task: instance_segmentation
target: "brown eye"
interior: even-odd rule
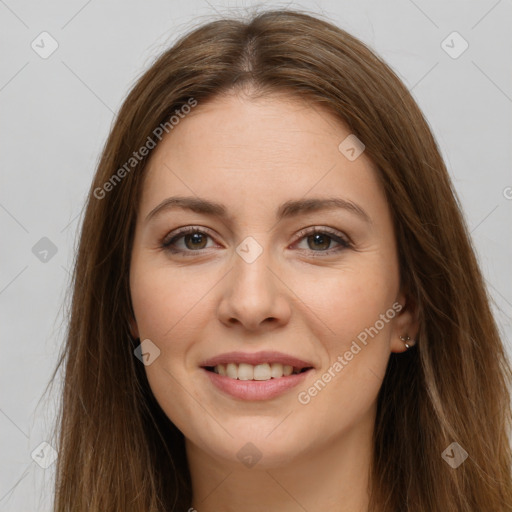
[[[187,227],[176,232],[169,234],[161,243],[162,248],[173,254],[193,255],[207,249],[208,239],[213,239],[211,235],[201,229],[194,227]],[[332,232],[326,228],[322,229],[303,230],[300,234],[299,242],[306,241],[307,247],[301,249],[309,252],[316,256],[328,255],[342,250],[351,247],[351,243],[340,234]],[[338,247],[332,247],[333,243],[338,245]]]
[[[192,250],[203,249],[206,244],[207,237],[204,233],[196,232],[198,233],[188,234],[183,237],[184,241],[186,247]]]
[[[312,230],[303,230],[300,234],[299,243],[306,242],[307,247],[303,249],[313,253],[318,253],[313,256],[321,256],[322,253],[329,254],[343,250],[352,247],[351,243],[346,239],[345,239],[341,233],[335,233],[325,228],[321,230],[317,228]],[[337,247],[332,247],[333,242],[339,246]]]
[[[189,227],[181,230],[177,233],[172,233],[163,240],[161,244],[162,248],[172,253],[181,253],[183,254],[197,252],[207,248],[208,239],[212,236],[203,231],[193,227]]]
[[[328,249],[332,241],[332,237],[321,233],[316,233],[307,237],[308,245],[312,249]]]

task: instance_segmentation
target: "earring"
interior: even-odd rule
[[[406,342],[411,341],[411,338],[407,335],[404,337],[400,335],[399,337],[404,343],[407,351],[415,342],[412,339],[412,343],[411,345]]]

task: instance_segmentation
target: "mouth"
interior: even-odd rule
[[[261,351],[256,353],[242,352],[236,352],[224,353],[204,361],[199,365],[205,370],[231,379],[263,381],[282,378],[303,373],[314,368],[313,364],[297,357],[274,351]]]
[[[247,381],[267,381],[273,379],[277,379],[306,372],[314,368],[311,366],[296,366],[274,362],[266,362],[254,365],[246,363],[232,363],[218,364],[214,366],[202,366],[206,370],[231,379]]]
[[[307,378],[307,374],[315,370],[314,364],[294,356],[274,351],[263,351],[252,353],[239,351],[221,354],[206,360],[199,365],[217,388],[235,397],[252,400],[261,400],[275,397],[296,386]]]

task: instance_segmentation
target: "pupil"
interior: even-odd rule
[[[315,241],[320,241],[321,246],[322,245],[322,241],[323,239],[324,243],[323,245],[326,247],[320,247],[320,248],[324,248],[327,249],[329,245],[329,237],[325,237],[324,235],[320,234],[315,234],[308,237],[311,239],[312,237]],[[319,244],[315,246],[318,248],[319,248]]]
[[[189,241],[192,240],[192,244],[200,244],[203,236],[201,233],[194,233],[190,235],[187,235],[187,238]],[[197,247],[198,246],[194,247],[197,248]]]

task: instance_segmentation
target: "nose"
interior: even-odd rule
[[[289,322],[291,314],[290,295],[294,295],[280,277],[271,260],[270,251],[266,250],[254,261],[249,263],[237,254],[234,257],[234,264],[232,269],[222,281],[222,295],[218,309],[219,320],[228,327],[240,326],[250,331],[272,330],[285,325]]]

